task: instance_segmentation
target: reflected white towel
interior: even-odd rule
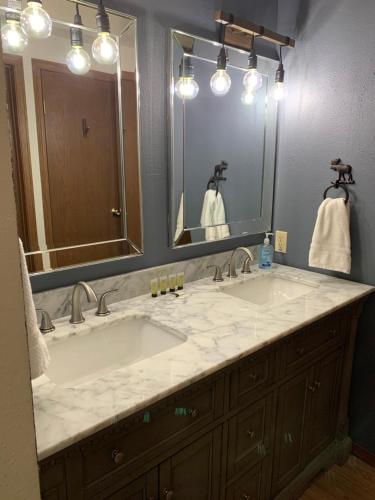
[[[203,204],[201,216],[201,226],[205,228],[205,237],[206,241],[221,240],[230,236],[229,226],[226,223],[226,217],[224,204],[222,195],[218,192],[210,189],[206,191]]]
[[[309,266],[329,270],[350,274],[351,268],[351,251],[350,228],[350,210],[349,201],[346,205],[343,198],[332,199],[328,198],[323,201],[318,210],[317,219],[312,239],[309,256]]]
[[[174,238],[174,242],[178,241],[184,229],[184,193],[181,194],[179,209],[177,218],[175,234]]]
[[[23,285],[25,308],[26,325],[28,338],[28,344],[31,372],[31,379],[35,379],[41,375],[47,370],[50,360],[48,348],[44,339],[38,327],[36,312],[33,300],[31,286],[22,242],[19,239],[22,281]]]

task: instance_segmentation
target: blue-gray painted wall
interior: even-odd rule
[[[274,213],[274,228],[288,231],[289,238],[287,256],[279,261],[301,268],[307,268],[309,247],[317,210],[323,191],[333,177],[329,167],[330,160],[339,157],[352,165],[356,184],[352,191],[352,248],[353,265],[350,279],[375,285],[375,32],[374,28],[375,4],[374,0],[300,0],[284,0],[279,3],[279,31],[295,34],[297,41],[296,49],[285,57],[289,92],[288,98],[281,111],[277,177]],[[350,433],[355,441],[375,454],[375,300],[369,300],[361,320],[356,348],[350,407]]]
[[[212,19],[215,9],[224,9],[239,15],[246,16],[271,28],[277,28],[277,0],[176,0],[107,0],[106,5],[114,9],[126,12],[137,17],[138,25],[141,113],[141,155],[144,225],[144,256],[98,264],[32,277],[32,285],[35,292],[68,285],[81,280],[91,280],[175,261],[227,250],[241,244],[254,244],[260,242],[262,238],[247,237],[229,241],[207,244],[174,250],[169,248],[168,222],[168,175],[167,98],[166,85],[167,55],[170,28],[175,28],[209,38],[216,38],[216,26]],[[263,51],[264,55],[274,54],[273,49],[265,53],[266,47]]]

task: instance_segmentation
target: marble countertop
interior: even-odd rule
[[[126,316],[143,315],[158,323],[187,337],[186,342],[152,357],[104,375],[96,380],[69,389],[52,383],[45,375],[33,382],[34,409],[38,456],[41,460],[147,406],[285,336],[309,323],[373,292],[374,287],[276,264],[271,271],[261,271],[257,269],[250,275],[241,275],[236,279],[227,279],[220,285],[207,278],[187,284],[178,298],[171,294],[155,298],[145,295],[111,305],[112,314],[104,318],[95,317],[93,310],[85,313],[86,321],[83,325],[70,325],[67,317],[55,321],[56,331],[46,336],[47,342],[56,342],[70,335],[86,334],[96,328],[118,321]],[[272,308],[259,306],[223,293],[221,289],[243,281],[256,279],[265,274],[276,274],[300,282],[312,285],[310,293]],[[69,359],[65,367],[69,371]]]

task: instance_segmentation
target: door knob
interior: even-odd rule
[[[173,492],[172,490],[168,490],[166,487],[163,491],[163,495],[166,500],[173,500]]]
[[[120,217],[122,212],[121,209],[112,208],[111,213],[115,216]]]

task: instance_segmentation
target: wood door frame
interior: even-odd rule
[[[37,229],[33,181],[28,126],[28,118],[23,64],[23,60],[22,56],[3,54],[3,59],[4,65],[11,66],[13,70],[14,78],[14,86],[16,111],[18,135],[19,140],[20,170],[18,173],[19,180],[20,198],[22,206],[18,207],[21,213],[27,238],[27,241],[23,242],[26,251],[39,251],[39,245]],[[31,268],[30,271],[39,271],[43,269],[42,257],[39,255],[34,255],[28,257],[28,262]]]
[[[45,70],[60,73],[74,77],[75,75],[64,64],[51,61],[42,60],[32,58],[32,66],[36,119],[38,142],[40,169],[43,198],[43,203],[46,239],[47,245],[49,252],[51,267],[58,268],[57,253],[58,249],[55,249],[53,241],[53,227],[51,213],[51,199],[49,187],[49,179],[45,119],[42,79],[41,71]],[[87,78],[99,79],[114,82],[114,75],[117,81],[117,74],[110,74],[94,70],[90,70],[85,76]],[[116,106],[116,127],[118,130],[118,106]],[[117,134],[117,143],[119,143],[118,138],[118,131]],[[117,85],[115,87],[117,96]],[[118,154],[119,156],[119,145],[118,148]]]

